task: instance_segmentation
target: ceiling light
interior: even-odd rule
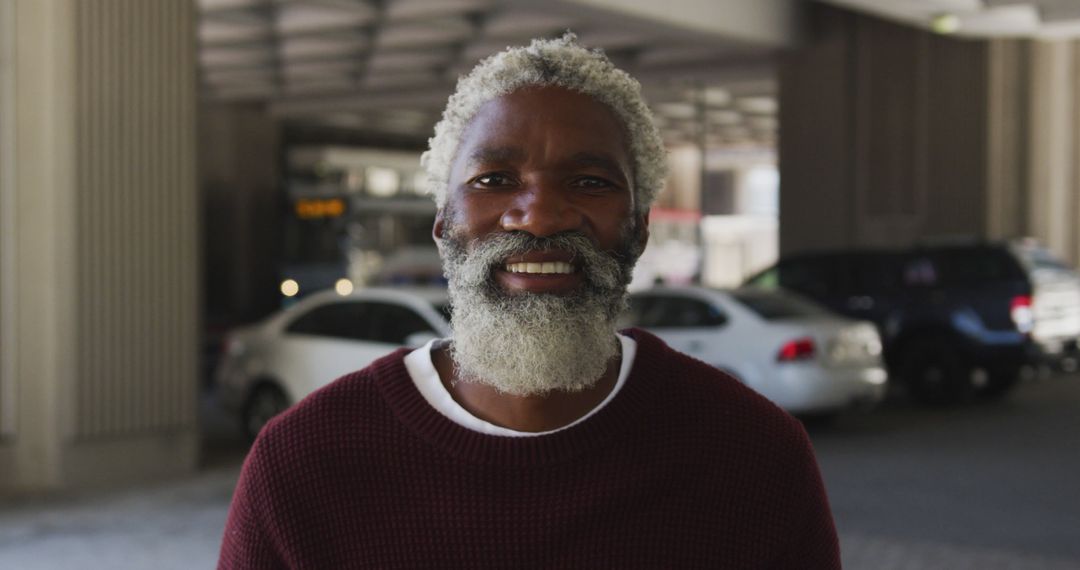
[[[729,104],[732,98],[730,93],[723,89],[715,87],[711,87],[703,89],[703,99],[705,104],[712,107],[721,107]]]
[[[937,14],[932,17],[930,23],[931,30],[936,33],[945,35],[952,34],[959,30],[960,26],[960,18],[955,14],[946,12]]]
[[[710,122],[717,125],[735,125],[741,123],[743,119],[742,115],[739,112],[730,110],[721,110],[717,111],[711,111],[706,114]]]
[[[742,98],[737,101],[737,107],[747,113],[756,114],[775,114],[778,109],[778,105],[776,99],[770,96],[752,96]]]
[[[695,117],[697,113],[696,109],[692,104],[683,102],[673,102],[669,103],[663,103],[656,106],[660,114],[669,118],[682,119],[690,119]]]

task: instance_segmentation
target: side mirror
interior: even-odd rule
[[[424,346],[430,341],[439,339],[440,337],[429,331],[420,331],[408,335],[405,339],[404,345],[410,348],[418,348]]]

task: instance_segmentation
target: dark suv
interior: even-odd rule
[[[877,323],[884,343],[886,362],[892,378],[905,384],[914,399],[933,404],[954,404],[975,393],[996,398],[1010,391],[1027,365],[1073,357],[1080,334],[1080,277],[1045,250],[1029,242],[925,246],[902,250],[862,250],[834,251],[786,256],[772,267],[749,279],[747,284],[760,287],[783,287],[814,299],[841,314]]]

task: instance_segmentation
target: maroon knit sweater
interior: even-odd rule
[[[554,434],[519,438],[484,435],[459,426],[433,409],[416,389],[405,368],[402,349],[318,391],[266,426],[247,458],[231,505],[218,568],[501,568],[725,568],[839,569],[838,541],[809,439],[797,421],[729,376],[673,350],[648,332],[629,330],[639,347],[629,378],[616,398],[586,422]]]

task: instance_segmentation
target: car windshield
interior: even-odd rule
[[[820,317],[831,315],[826,309],[789,293],[749,289],[742,289],[730,292],[731,297],[739,303],[766,320],[781,320]]]

